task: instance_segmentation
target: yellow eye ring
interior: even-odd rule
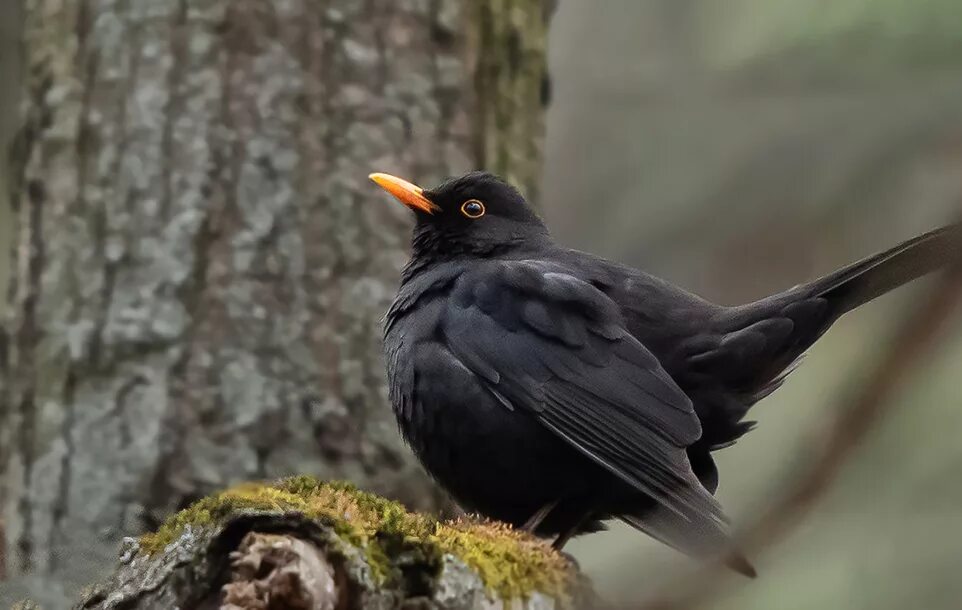
[[[463,203],[460,209],[463,215],[469,218],[474,219],[479,218],[485,214],[485,207],[483,203],[476,199],[469,199]]]

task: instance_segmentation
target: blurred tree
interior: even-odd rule
[[[6,171],[8,166],[7,157],[9,146],[9,134],[14,128],[16,114],[15,110],[19,83],[18,39],[15,25],[19,20],[19,4],[14,2],[0,4],[0,76],[4,85],[0,90],[0,286],[7,286],[8,270],[6,258],[7,246],[9,238],[9,208],[7,200]],[[6,570],[6,554],[4,512],[0,508],[0,581],[3,580]],[[4,483],[0,475],[0,501],[4,496]],[[4,451],[0,436],[0,461]],[[3,312],[3,299],[0,297],[0,316]]]
[[[962,4],[956,0],[734,0],[610,0],[602,12],[589,3],[562,3],[553,21],[551,71],[556,96],[549,112],[543,205],[556,235],[565,242],[645,267],[713,300],[732,304],[757,298],[951,219],[962,191],[958,177],[962,115],[962,28]]]
[[[604,12],[589,2],[562,2],[552,22],[550,64],[554,94],[548,118],[543,205],[555,235],[567,243],[634,264],[722,303],[746,302],[823,273],[955,218],[962,195],[962,11],[959,0],[606,0]],[[958,608],[962,585],[956,574],[962,539],[951,524],[962,522],[962,489],[955,474],[962,465],[958,384],[962,351],[962,321],[955,322],[955,344],[935,360],[904,395],[800,533],[766,557],[754,557],[763,577],[711,608],[802,610],[813,608]],[[877,357],[903,300],[918,298],[915,286],[840,321],[781,390],[750,412],[760,426],[735,447],[718,453],[722,502],[739,530],[804,466],[798,456],[810,451],[836,413],[836,391],[864,375],[863,367]],[[660,546],[616,527],[611,533],[576,539],[569,549],[606,595],[636,599],[661,584],[683,588],[698,578],[683,571],[692,565]]]
[[[394,171],[427,183],[484,164],[530,187],[536,183],[542,126],[545,1],[379,1],[139,0],[24,0],[23,21],[24,115],[7,171],[15,220],[7,310],[0,337],[0,502],[7,526],[8,570],[37,597],[62,608],[61,592],[90,579],[123,535],[139,533],[166,513],[229,481],[303,473],[352,481],[422,508],[434,504],[436,494],[398,439],[387,403],[380,359],[380,318],[390,302],[399,268],[406,258],[408,223],[405,210],[387,205],[365,177],[372,170]],[[508,140],[524,154],[506,154]]]

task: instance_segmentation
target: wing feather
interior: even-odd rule
[[[499,261],[481,264],[458,279],[440,322],[442,339],[457,358],[482,379],[503,404],[524,409],[570,445],[670,511],[687,520],[725,521],[719,505],[692,473],[685,449],[701,436],[701,427],[691,402],[661,366],[656,357],[627,332],[619,308],[598,289],[550,264],[533,261]]]

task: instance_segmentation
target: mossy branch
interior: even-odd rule
[[[569,560],[541,541],[497,523],[469,520],[441,521],[342,483],[325,483],[309,477],[296,477],[268,484],[244,484],[203,499],[167,520],[155,533],[127,541],[119,568],[109,581],[86,592],[78,608],[103,610],[197,607],[237,610],[245,608],[408,608],[443,609],[502,608],[536,609],[589,607],[590,587]]]

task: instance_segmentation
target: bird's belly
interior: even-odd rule
[[[413,349],[391,362],[408,362],[410,368],[388,367],[393,387],[407,389],[392,396],[401,431],[425,468],[466,510],[519,526],[548,503],[592,494],[600,479],[598,467],[548,430],[522,407],[509,408],[484,386],[481,380],[434,344]]]
[[[407,434],[416,453],[426,469],[467,510],[517,525],[524,522],[541,507],[560,498],[581,494],[592,478],[586,473],[591,464],[559,440],[527,414],[509,411],[503,405],[480,401],[472,404],[460,403],[421,403],[418,408],[424,418],[433,420],[433,435]]]

